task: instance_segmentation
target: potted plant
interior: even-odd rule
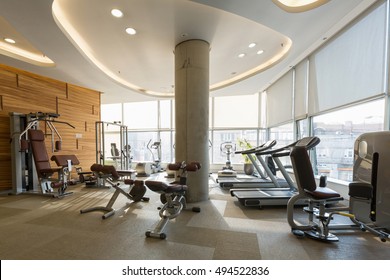
[[[249,155],[242,154],[242,155],[244,159],[244,173],[247,175],[253,175],[254,171],[254,167],[248,156]],[[248,150],[253,148],[253,146],[244,138],[242,139],[238,139],[238,145],[240,146],[241,150]]]

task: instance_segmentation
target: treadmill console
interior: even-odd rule
[[[319,144],[320,140],[318,137],[305,137],[301,139],[296,143],[296,146],[302,146],[308,148],[306,149],[310,149],[314,147],[318,144]]]

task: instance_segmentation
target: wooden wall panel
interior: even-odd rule
[[[0,170],[0,186],[9,186],[11,183],[11,163],[10,165],[11,160],[10,149],[10,136],[9,119],[8,115],[0,114]]]
[[[16,88],[17,86],[17,74],[0,68],[0,87],[5,87]]]
[[[95,162],[95,122],[100,120],[100,92],[88,89],[58,81],[4,65],[0,65],[0,191],[10,190],[12,185],[11,176],[11,155],[9,117],[9,113],[14,112],[26,114],[32,112],[51,112],[61,114],[57,121],[67,122],[74,126],[75,128],[59,123],[55,125],[62,138],[62,150],[53,154],[76,154],[81,163],[80,166],[85,170],[89,170],[90,166]],[[51,137],[47,136],[45,141],[50,157],[53,153],[51,149]],[[49,128],[42,122],[39,127],[46,133],[50,134]],[[53,161],[52,166],[56,166]]]

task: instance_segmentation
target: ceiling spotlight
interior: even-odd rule
[[[128,28],[126,28],[126,33],[128,33],[130,35],[135,35],[137,33],[135,29],[130,27]]]
[[[264,50],[260,50],[256,52],[258,53],[256,54],[260,54],[259,55],[264,53]]]
[[[119,18],[123,16],[123,12],[121,10],[117,9],[112,9],[111,12],[111,14],[115,17]]]
[[[6,38],[3,40],[9,43],[14,44],[16,43],[16,41],[10,38]]]
[[[251,48],[255,47],[256,45],[256,43],[250,43],[248,47]]]
[[[244,53],[242,53],[238,55],[239,58],[243,58],[246,54]]]

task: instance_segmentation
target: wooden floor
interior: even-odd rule
[[[291,234],[286,218],[286,207],[245,208],[225,190],[214,184],[210,184],[209,200],[196,204],[202,208],[200,213],[185,211],[177,218],[169,223],[166,229],[167,238],[163,240],[145,237],[145,231],[153,227],[159,218],[157,207],[160,206],[159,195],[148,190],[146,195],[150,197],[150,202],[131,203],[121,194],[114,205],[117,210],[115,215],[105,220],[101,218],[103,212],[95,212],[80,214],[80,210],[95,206],[106,205],[112,194],[114,189],[94,189],[79,185],[69,187],[73,195],[60,199],[35,195],[0,195],[0,259],[5,260],[184,260],[390,260],[390,242],[383,243],[371,234],[358,231],[347,231],[337,233],[340,241],[335,243],[325,243],[305,238],[298,238]]]

